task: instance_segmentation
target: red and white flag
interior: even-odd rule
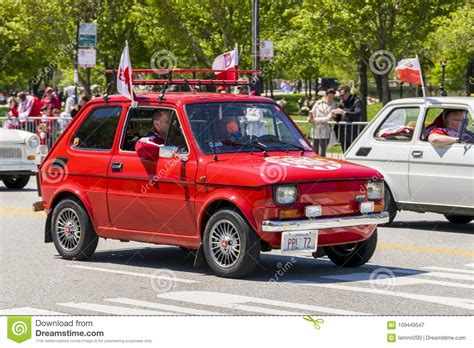
[[[126,42],[126,45],[123,51],[121,56],[117,78],[116,85],[118,93],[124,96],[129,99],[133,102],[134,100],[133,84],[132,75],[132,67],[129,55],[129,51],[128,42]]]
[[[216,72],[215,74],[217,79],[230,80],[234,80],[238,79],[238,73],[236,72],[238,69],[238,48],[236,47],[233,51],[227,52],[216,57],[212,65],[212,70],[227,70],[224,72]]]
[[[398,64],[395,70],[398,78],[401,82],[406,82],[421,85],[423,84],[422,79],[421,69],[418,57],[414,58],[402,59]]]

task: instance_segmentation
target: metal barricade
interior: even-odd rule
[[[70,119],[67,119],[59,117],[30,117],[24,122],[19,122],[18,120],[10,119],[7,117],[0,117],[0,127],[3,127],[13,129],[22,130],[36,134],[41,138],[44,137],[44,142],[48,149],[51,147],[70,122]]]
[[[340,122],[330,121],[329,124],[334,132],[336,139],[333,145],[328,147],[326,153],[326,157],[331,158],[341,159],[344,153],[347,149],[362,131],[368,124],[370,122],[348,122],[342,121]],[[310,138],[312,125],[304,120],[295,120],[295,124],[296,123],[302,128],[304,133],[308,136],[308,140],[313,140]],[[309,129],[309,133],[304,131],[305,129]]]

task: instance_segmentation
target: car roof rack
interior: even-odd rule
[[[203,85],[224,86],[224,87],[231,86],[248,85],[252,84],[251,80],[237,78],[239,74],[259,74],[260,70],[237,70],[233,71],[225,70],[201,69],[188,69],[176,68],[174,69],[132,69],[132,83],[135,85],[162,85],[168,87],[172,85],[188,85],[199,86]],[[219,73],[224,72],[235,73],[236,79],[200,79],[196,78],[196,74],[204,74]],[[138,74],[143,74],[166,75],[166,78],[156,79],[134,78]],[[192,74],[192,78],[173,78],[173,74]],[[118,71],[115,69],[108,69],[105,73],[115,75]]]

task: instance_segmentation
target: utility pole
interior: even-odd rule
[[[252,70],[260,70],[260,58],[259,25],[259,0],[252,0]],[[253,88],[258,96],[261,94],[261,75],[254,74],[253,78],[254,84]]]

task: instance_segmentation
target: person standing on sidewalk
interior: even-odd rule
[[[313,146],[318,154],[323,157],[326,157],[326,152],[331,135],[332,127],[329,123],[333,118],[333,112],[336,108],[336,105],[334,101],[335,93],[333,89],[326,90],[326,95],[320,100],[315,103],[308,117],[307,122],[312,124],[311,138],[313,139]]]

